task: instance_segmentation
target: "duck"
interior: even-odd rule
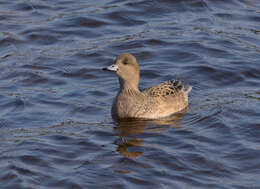
[[[139,90],[140,68],[138,63],[135,57],[131,54],[127,53],[123,53],[118,56],[113,64],[103,69],[104,70],[114,72],[117,76],[119,81],[120,87],[111,107],[111,112],[113,120],[132,119],[158,119],[170,116],[176,113],[180,112],[188,107],[188,95],[193,87],[189,85],[184,86],[181,81],[175,79],[163,82],[142,91]]]

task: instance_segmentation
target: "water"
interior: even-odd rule
[[[53,1],[25,0],[9,1],[0,1],[0,132],[0,188],[153,188],[186,188],[247,189],[260,188],[260,79],[260,5],[258,0],[211,0],[111,1],[83,1],[61,0]],[[116,123],[111,119],[110,110],[112,100],[118,88],[118,81],[112,73],[102,72],[101,68],[110,65],[116,57],[123,52],[133,53],[141,65],[141,88],[145,88],[169,79],[178,78],[193,86],[190,98],[190,106],[186,113],[176,115],[169,120],[145,121],[136,121]]]

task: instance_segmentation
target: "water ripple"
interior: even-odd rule
[[[259,188],[259,156],[260,96],[259,83],[260,73],[259,62],[260,54],[259,31],[260,9],[259,2],[255,0],[220,0],[194,0],[124,1],[113,0],[105,1],[74,1],[68,0],[46,1],[27,0],[23,1],[0,1],[0,91],[0,141],[0,180],[2,188],[200,188]],[[130,52],[136,56],[141,68],[141,76],[140,89],[146,88],[166,80],[177,78],[193,86],[189,108],[180,113],[165,119],[153,121],[137,120],[128,120],[115,123],[111,118],[110,112],[111,104],[119,86],[117,78],[111,73],[104,72],[100,69],[113,63],[117,55],[124,52]]]

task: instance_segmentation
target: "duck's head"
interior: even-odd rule
[[[120,55],[119,55],[115,61],[115,63],[110,66],[106,68],[103,69],[105,70],[112,71],[116,73],[119,78],[121,84],[123,85],[128,84],[138,87],[138,85],[140,74],[139,64],[137,62],[136,58],[132,55],[128,53],[124,53]]]

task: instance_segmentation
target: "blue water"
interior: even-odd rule
[[[260,3],[256,0],[183,0],[109,1],[59,0],[53,1],[25,0],[9,1],[0,1],[0,178],[1,188],[135,188],[178,188],[255,189],[260,188],[260,53]],[[170,120],[114,122],[110,114],[111,105],[119,86],[117,78],[113,74],[102,71],[102,68],[111,64],[119,54],[125,52],[135,54],[141,68],[141,88],[146,88],[166,80],[177,78],[193,86],[188,112],[173,116]]]

